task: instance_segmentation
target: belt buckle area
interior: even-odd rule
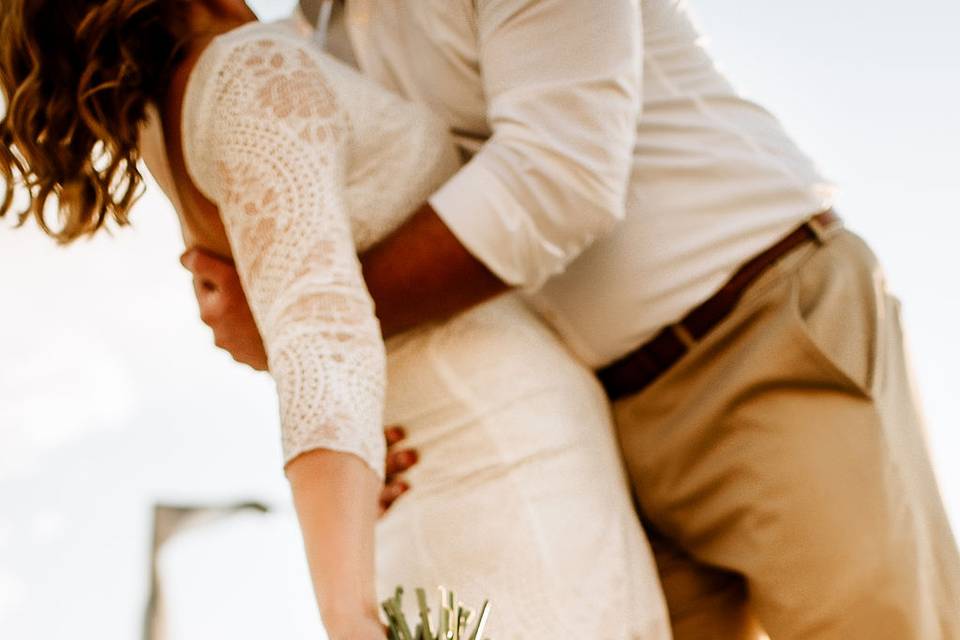
[[[812,234],[817,244],[822,246],[843,227],[842,223],[839,218],[834,216],[832,220],[829,219],[829,214],[833,214],[833,209],[829,211],[813,216],[806,221],[805,226]],[[821,220],[828,217],[828,221]]]
[[[827,234],[828,228],[824,225],[816,218],[810,218],[806,223],[806,228],[814,235],[814,240],[818,245],[823,246],[826,242],[828,238]]]

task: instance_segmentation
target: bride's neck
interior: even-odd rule
[[[192,70],[199,58],[214,39],[238,28],[257,20],[256,16],[251,12],[247,15],[226,15],[214,12],[206,8],[203,2],[192,3],[191,13],[186,24],[188,34],[185,38],[186,45],[182,56],[173,70],[167,90],[166,101],[181,94]]]
[[[186,25],[188,33],[187,40],[186,58],[198,58],[213,39],[256,20],[256,16],[251,11],[242,13],[226,13],[214,11],[201,2],[191,3],[190,13]]]

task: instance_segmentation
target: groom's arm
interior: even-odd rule
[[[388,337],[432,320],[441,319],[473,306],[509,289],[508,285],[465,248],[428,202],[390,236],[361,256],[364,278],[375,303],[384,336]]]
[[[491,137],[466,166],[429,199],[431,207],[459,241],[506,284],[534,291],[552,276],[562,273],[575,258],[623,219],[641,106],[642,38],[640,9],[638,0],[605,0],[600,7],[595,0],[477,0],[474,5],[478,59]]]
[[[386,334],[458,312],[511,287],[535,289],[567,267],[579,254],[623,219],[641,100],[642,31],[639,4],[634,0],[608,0],[599,11],[594,0],[479,0],[475,4],[479,58],[492,136],[478,154],[397,232],[363,258],[364,272]]]

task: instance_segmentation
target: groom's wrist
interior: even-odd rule
[[[509,286],[504,283],[464,247],[429,204],[425,203],[416,213],[388,237],[361,256],[364,277],[369,291],[375,302],[385,338],[427,322],[442,320],[508,290]]]

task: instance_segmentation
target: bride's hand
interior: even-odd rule
[[[263,371],[267,369],[267,359],[261,337],[249,307],[236,270],[231,263],[195,247],[182,255],[181,262],[193,275],[195,292],[198,302],[202,321],[212,329],[216,346],[228,351],[236,361],[248,365],[257,370]]]
[[[213,330],[215,344],[230,353],[235,360],[258,370],[267,370],[267,359],[260,334],[251,313],[236,270],[231,263],[195,247],[184,253],[180,262],[193,274],[195,291],[202,321]],[[409,449],[400,449],[399,444],[406,437],[401,427],[390,427],[385,430],[388,447],[386,466],[386,480],[380,496],[381,515],[387,511],[398,498],[411,487],[399,477],[418,462],[417,452]]]

